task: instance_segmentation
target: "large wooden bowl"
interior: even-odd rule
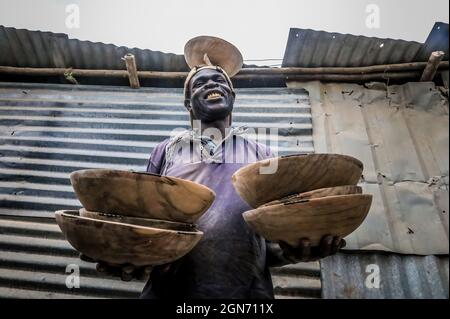
[[[305,155],[293,155],[268,159],[251,164],[244,167],[235,172],[232,177],[233,183],[235,188],[238,193],[250,206],[255,208],[271,201],[280,199],[287,196],[295,194],[302,193],[321,188],[349,185],[356,185],[361,176],[363,169],[363,164],[358,160],[350,156],[337,154],[309,154]],[[273,173],[267,174],[261,174],[269,166],[278,168]]]
[[[87,169],[73,172],[70,176],[71,182],[79,200],[86,209],[90,211],[129,216],[193,223],[210,207],[215,198],[215,193],[207,187],[197,183],[173,177],[162,176],[154,174],[104,169]]]
[[[324,197],[341,195],[358,194],[362,194],[362,189],[360,186],[350,185],[340,186],[325,188],[318,189],[311,191],[287,196],[281,199],[272,201],[261,206],[268,206],[272,205],[292,203],[303,200],[307,199],[320,198]]]
[[[158,265],[172,262],[180,258],[186,254],[196,245],[203,235],[201,231],[190,231],[166,229],[102,220],[79,216],[79,211],[57,211],[55,214],[56,220],[65,237],[76,250],[92,258],[97,261],[103,261],[115,265],[131,264],[137,266]]]
[[[372,200],[372,195],[364,194],[348,195],[332,196],[307,200],[303,200],[293,203],[273,205],[262,207],[248,211],[243,214],[244,219],[250,226],[256,232],[268,240],[276,242],[279,241],[284,241],[293,246],[298,246],[300,238],[308,238],[313,246],[318,246],[322,237],[328,235],[345,237],[357,229],[369,212]]]

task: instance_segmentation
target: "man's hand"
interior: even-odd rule
[[[83,254],[80,254],[80,259],[87,262],[92,262],[97,263],[96,266],[97,271],[106,275],[114,276],[119,277],[124,281],[130,281],[134,278],[139,280],[148,279],[153,268],[153,266],[146,266],[138,267],[128,264],[118,266],[109,264],[101,261],[97,261]]]
[[[298,247],[294,247],[282,241],[279,242],[279,247],[283,250],[283,254],[284,258],[285,258],[293,263],[315,261],[334,254],[340,249],[346,246],[346,241],[339,236],[334,237],[329,235],[323,237],[321,241],[319,246],[311,247],[310,242],[307,238],[301,239]]]

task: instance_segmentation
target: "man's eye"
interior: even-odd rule
[[[195,89],[196,87],[200,87],[202,84],[203,86],[203,82],[198,82],[194,83],[194,85]]]

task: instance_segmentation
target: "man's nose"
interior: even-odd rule
[[[218,85],[219,84],[215,81],[211,79],[210,79],[206,82],[205,87],[206,88],[217,87]]]

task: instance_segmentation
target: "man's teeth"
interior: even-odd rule
[[[207,99],[212,99],[217,98],[222,96],[221,94],[217,93],[211,93],[207,95]]]

